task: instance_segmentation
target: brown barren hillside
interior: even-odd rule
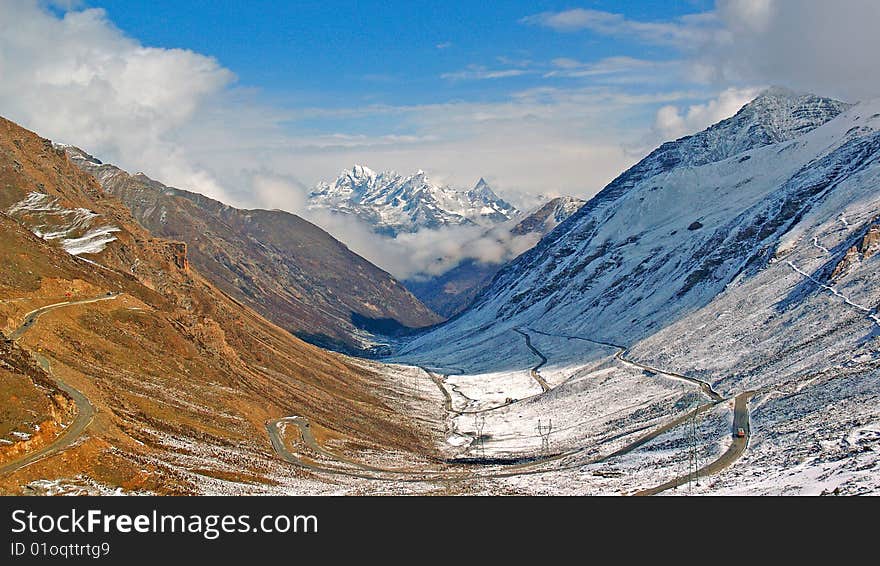
[[[124,205],[47,141],[3,119],[0,123],[0,220],[0,331],[9,338],[27,321],[28,313],[48,305],[97,298],[98,302],[62,305],[27,325],[16,345],[5,341],[0,354],[0,398],[4,398],[0,427],[0,493],[26,493],[78,489],[89,492],[122,489],[169,493],[258,491],[281,482],[311,481],[306,471],[277,461],[265,429],[266,420],[291,415],[307,415],[321,441],[333,442],[337,450],[393,450],[431,456],[435,433],[431,424],[403,418],[394,385],[372,365],[330,353],[299,340],[212,285],[188,263],[185,244],[156,238],[137,224]],[[23,454],[51,443],[73,419],[72,394],[62,391],[62,384],[84,398],[95,412],[82,435],[27,466],[9,471],[7,467]]]
[[[122,200],[138,221],[155,235],[187,243],[189,260],[213,284],[274,322],[309,342],[347,352],[360,352],[369,347],[363,338],[364,332],[394,333],[437,323],[441,320],[389,274],[356,254],[325,231],[298,216],[279,210],[241,210],[196,193],[169,187],[142,174],[131,175],[115,166],[103,163],[79,149],[69,146],[65,149],[77,166],[96,177],[106,191]]]

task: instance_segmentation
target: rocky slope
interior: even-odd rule
[[[131,211],[140,224],[158,236],[187,243],[188,258],[214,285],[275,323],[311,343],[347,352],[365,352],[371,347],[370,333],[394,333],[435,323],[440,320],[390,275],[354,253],[323,230],[295,215],[275,210],[241,210],[192,192],[168,187],[141,174],[132,175],[112,165],[105,164],[75,147],[64,147],[74,164],[98,179],[106,192],[119,198]]]
[[[413,279],[403,282],[410,291],[436,313],[448,318],[460,313],[468,307],[479,293],[490,283],[497,272],[503,268],[504,263],[488,263],[468,258],[452,269],[440,275],[427,278]],[[506,235],[517,237],[534,237],[535,243],[574,213],[584,204],[583,200],[572,197],[558,197],[548,201],[521,220],[508,222],[514,227],[499,226],[495,231],[504,231]],[[494,232],[490,231],[485,237],[491,237]]]
[[[0,475],[1,493],[144,491],[158,493],[231,493],[327,489],[308,473],[278,461],[265,429],[267,420],[290,415],[308,415],[317,437],[341,450],[398,449],[406,453],[432,454],[430,424],[402,416],[400,396],[374,365],[333,354],[304,343],[215,287],[188,262],[186,244],[157,238],[140,226],[120,200],[106,192],[52,143],[8,121],[0,120],[0,305],[0,330],[8,337],[34,308],[100,296],[101,302],[68,305],[41,316],[14,346],[1,348],[2,398],[12,400],[0,416],[4,447],[0,459],[13,457],[36,438],[50,443],[54,423],[69,422],[70,399],[58,390],[61,382],[78,391],[94,408],[96,414],[81,437],[64,449],[26,467]],[[68,242],[100,227],[111,228],[113,239],[87,248],[71,248]],[[42,356],[43,370],[36,367],[29,355]]]
[[[393,236],[402,232],[416,232],[423,229],[434,229],[446,226],[467,225],[491,226],[514,218],[519,213],[516,209],[495,194],[486,182],[481,178],[471,190],[458,190],[433,183],[422,170],[410,176],[403,176],[393,171],[377,173],[362,165],[355,165],[352,169],[343,171],[333,183],[321,182],[309,196],[310,208],[326,210],[334,213],[355,215],[378,233]]]

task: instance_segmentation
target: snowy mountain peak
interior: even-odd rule
[[[487,190],[487,189],[491,191],[491,189],[488,184],[482,176],[478,181],[474,187],[473,191],[480,191]]]
[[[772,143],[789,140],[804,134],[827,122],[849,108],[850,104],[808,93],[799,93],[783,87],[771,87],[763,92],[751,102],[744,106],[731,120],[739,126],[746,126],[751,134],[765,137]]]
[[[746,153],[759,148],[799,138],[824,125],[853,106],[847,103],[806,93],[797,93],[783,88],[773,88],[765,91],[731,117],[721,121],[698,133],[663,144],[635,166],[621,175],[600,193],[600,201],[615,198],[624,193],[641,180],[682,167],[697,167],[726,160],[736,156],[747,159]]]
[[[393,171],[375,172],[364,166],[356,165],[350,170],[346,170],[332,183],[320,182],[310,194],[310,209],[324,209],[335,213],[355,215],[378,232],[393,235],[403,232],[416,232],[422,229],[432,229],[452,225],[473,225],[490,226],[510,220],[519,214],[517,209],[499,197],[482,178],[472,190],[459,190],[433,183],[424,170],[419,169],[415,174],[405,177]]]
[[[366,179],[373,178],[377,175],[374,171],[367,167],[359,164],[355,164],[351,170],[343,172],[343,174],[348,174],[351,178],[360,179]]]
[[[488,201],[496,201],[501,200],[482,176],[470,192],[474,195],[487,200]]]

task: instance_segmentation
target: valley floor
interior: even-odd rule
[[[720,378],[711,383],[692,377],[680,363],[671,369],[661,367],[663,355],[646,356],[644,343],[631,350],[588,337],[501,326],[481,345],[510,368],[485,370],[486,359],[451,344],[448,353],[425,360],[411,354],[392,364],[350,359],[366,371],[381,375],[385,397],[397,413],[417,422],[413,425],[434,440],[436,454],[388,449],[380,444],[358,447],[327,434],[305,416],[290,415],[267,422],[267,449],[203,441],[157,428],[140,430],[161,450],[135,459],[142,467],[169,467],[189,493],[217,495],[254,494],[594,494],[612,495],[663,494],[768,494],[875,493],[880,487],[880,425],[875,409],[880,390],[874,354],[867,351],[834,368],[812,376],[748,390]],[[52,362],[37,351],[36,359],[78,403],[78,414],[58,440],[39,451],[0,467],[0,488],[27,494],[153,493],[149,488],[128,489],[82,474],[46,473],[43,460],[66,457],[65,449],[84,450],[94,409],[88,399],[52,372]],[[116,303],[117,295],[104,295],[73,301],[32,300],[10,336],[27,344],[26,334],[55,310],[94,307],[93,302]],[[121,304],[105,308],[139,309],[120,296]],[[804,405],[822,405],[806,412]],[[119,450],[119,458],[133,458]]]
[[[880,387],[855,360],[843,375],[815,377],[815,383],[802,383],[757,392],[745,411],[745,421],[734,423],[734,396],[717,394],[712,385],[632,359],[623,348],[582,337],[556,335],[528,329],[496,333],[488,347],[504,352],[509,362],[525,369],[478,373],[479,361],[450,358],[444,367],[431,366],[425,361],[407,360],[411,365],[390,365],[360,360],[366,369],[382,373],[401,413],[423,416],[425,430],[435,429],[440,457],[417,458],[410,452],[375,449],[354,450],[331,439],[316,440],[306,417],[289,416],[267,424],[275,454],[199,442],[157,430],[148,430],[166,450],[160,457],[200,494],[402,494],[406,493],[549,494],[642,494],[659,488],[666,494],[770,494],[869,493],[878,490],[880,431],[873,407],[860,402],[860,395],[804,417],[792,418],[784,412],[787,399],[808,389],[859,388],[877,397]],[[82,475],[66,477],[32,480],[23,485],[22,493],[61,494],[132,493]],[[19,336],[35,325],[41,315],[69,304],[65,301],[37,309],[22,319]],[[47,451],[1,470],[5,475],[51,454]],[[261,468],[261,477],[242,482],[240,471]],[[738,427],[744,427],[746,438],[734,437]],[[81,304],[114,297],[99,297],[70,304]],[[727,453],[721,469],[711,469]],[[57,451],[79,439],[70,437]],[[843,422],[831,417],[836,414],[848,415]],[[81,422],[76,434],[86,431]]]

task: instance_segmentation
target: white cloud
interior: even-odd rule
[[[549,28],[559,32],[568,33],[586,30],[605,35],[633,38],[660,44],[682,45],[704,40],[708,34],[712,33],[713,14],[703,14],[687,16],[672,21],[648,22],[629,19],[620,14],[591,9],[577,8],[559,12],[546,12],[521,18],[521,23]]]
[[[522,69],[490,69],[476,65],[470,65],[467,69],[459,71],[441,74],[441,78],[454,81],[463,80],[488,80],[514,77],[524,75],[529,72]]]
[[[644,71],[670,67],[673,63],[652,61],[624,56],[613,56],[589,63],[582,62],[569,58],[558,58],[550,61],[555,69],[545,73],[543,77],[560,77],[575,78],[594,77],[606,75],[614,75],[624,73],[631,73],[635,71]]]
[[[717,0],[714,10],[665,21],[642,21],[630,19],[621,14],[583,9],[541,13],[521,19],[522,23],[541,26],[563,33],[583,31],[677,48],[690,65],[690,80],[728,86],[756,84],[779,84],[793,88],[853,99],[861,99],[880,96],[880,75],[877,71],[876,55],[880,50],[880,36],[877,32],[877,23],[880,19],[880,3],[875,0],[848,0],[844,2],[830,2],[826,0]]]
[[[733,115],[743,106],[757,96],[761,89],[755,88],[747,88],[743,89],[729,88],[722,92],[718,97],[701,104],[694,104],[684,107],[673,105],[665,105],[658,110],[654,121],[652,143],[658,143],[664,140],[671,140],[703,130],[709,126]]]
[[[306,191],[299,181],[288,176],[279,175],[270,171],[254,172],[249,184],[252,188],[253,198],[252,206],[261,208],[283,210],[302,214],[306,209],[307,205]]]
[[[853,99],[861,99],[880,96],[880,75],[877,71],[877,55],[880,51],[880,36],[877,32],[877,25],[880,20],[880,3],[875,0],[849,0],[842,2],[829,2],[825,0],[717,0],[717,11],[724,30],[692,55],[712,80],[731,83],[742,82],[782,84],[790,87]]]
[[[774,0],[722,0],[718,5],[718,10],[726,23],[732,30],[747,30],[762,33],[766,31],[778,5]]]
[[[455,267],[467,259],[474,259],[483,263],[500,264],[512,259],[535,245],[540,237],[536,234],[514,235],[509,232],[513,225],[505,224],[490,230],[475,226],[453,226],[413,233],[402,233],[393,238],[374,234],[370,227],[354,216],[336,214],[323,210],[303,211],[304,216],[316,223],[338,239],[346,243],[351,250],[386,270],[398,279],[422,279],[441,274]]]
[[[68,11],[62,19],[45,10],[34,0],[4,0],[0,5],[0,104],[4,115],[46,136],[79,145],[123,164],[149,168],[168,180],[219,196],[223,191],[208,171],[190,166],[183,148],[171,142],[171,136],[176,129],[189,123],[208,98],[224,90],[234,79],[233,74],[219,65],[214,59],[187,50],[147,48],[127,37],[109,22],[103,9]]]

